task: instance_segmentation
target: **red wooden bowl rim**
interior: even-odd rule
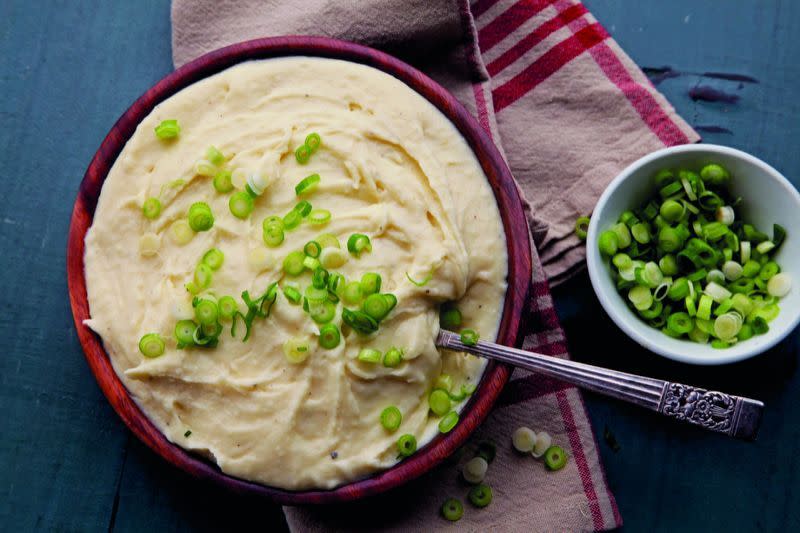
[[[164,78],[146,92],[120,117],[106,137],[92,160],[81,183],[73,211],[68,239],[67,270],[71,306],[78,336],[89,365],[101,389],[125,424],[141,441],[166,460],[197,478],[213,481],[233,491],[261,495],[283,504],[304,504],[342,502],[380,493],[422,475],[455,451],[486,417],[510,375],[511,367],[492,363],[488,365],[478,389],[462,413],[461,421],[450,433],[438,436],[412,457],[386,470],[331,490],[289,491],[239,479],[221,472],[217,466],[168,441],[133,401],[113,369],[100,338],[82,323],[90,317],[84,273],[84,238],[91,224],[102,185],[115,160],[141,120],[160,102],[193,83],[246,60],[285,56],[316,56],[343,59],[375,67],[400,79],[427,99],[449,118],[468,142],[479,160],[496,196],[505,229],[509,259],[508,288],[497,342],[508,345],[518,345],[520,326],[530,286],[531,260],[527,224],[520,198],[511,174],[501,155],[481,126],[455,98],[437,83],[411,66],[387,54],[365,46],[323,37],[287,36],[258,39],[232,45],[209,53],[187,64]]]

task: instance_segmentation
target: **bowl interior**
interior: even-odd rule
[[[773,168],[754,157],[734,149],[709,145],[688,145],[658,151],[643,158],[626,169],[611,183],[602,196],[593,214],[587,239],[587,258],[592,284],[604,308],[618,326],[645,348],[675,360],[698,364],[721,364],[741,360],[763,352],[781,340],[797,325],[800,318],[800,237],[800,196],[795,188]],[[787,238],[775,256],[783,271],[792,275],[794,285],[790,293],[779,302],[781,313],[771,324],[768,332],[723,350],[685,340],[673,339],[644,323],[631,311],[617,290],[596,244],[600,233],[615,223],[622,212],[640,205],[654,191],[653,176],[661,168],[684,167],[695,169],[707,163],[718,163],[730,170],[732,177],[731,189],[734,194],[743,198],[742,208],[743,218],[771,237],[773,223],[781,224],[787,231]]]
[[[486,417],[510,375],[509,366],[493,363],[488,364],[477,390],[463,410],[459,424],[448,434],[438,436],[411,457],[386,470],[331,490],[288,491],[243,480],[222,473],[217,466],[168,441],[141,411],[115,373],[99,337],[82,324],[89,316],[83,260],[85,247],[84,238],[90,226],[103,183],[115,160],[141,120],[160,102],[196,81],[247,60],[298,55],[328,57],[352,61],[375,67],[396,77],[427,99],[450,119],[475,153],[495,195],[505,231],[508,256],[508,286],[498,336],[498,343],[512,346],[520,343],[519,330],[530,287],[531,273],[531,252],[527,232],[518,229],[527,227],[520,197],[510,172],[498,150],[478,123],[456,99],[438,84],[414,68],[387,54],[361,45],[322,37],[289,36],[261,39],[240,43],[206,54],[169,75],[143,94],[120,118],[106,137],[94,157],[82,181],[73,210],[67,249],[67,273],[71,306],[78,336],[88,363],[102,390],[117,413],[136,436],[164,459],[198,478],[215,482],[233,491],[261,495],[283,504],[311,504],[347,501],[383,492],[422,475],[459,448]]]

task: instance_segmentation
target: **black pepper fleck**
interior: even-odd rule
[[[330,457],[335,460],[338,456],[338,452],[337,451],[333,451],[330,453]]]

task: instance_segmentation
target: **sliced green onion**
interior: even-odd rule
[[[330,221],[331,217],[331,212],[325,209],[313,209],[308,215],[308,223],[315,225],[320,225],[325,224]]]
[[[550,470],[554,471],[562,469],[566,465],[568,457],[565,451],[561,447],[553,445],[546,450],[544,456],[544,460],[546,467]]]
[[[478,332],[473,329],[462,329],[460,335],[460,339],[461,343],[467,346],[473,346],[477,345],[479,338]]]
[[[402,412],[395,406],[389,406],[382,411],[380,415],[380,421],[383,428],[390,432],[396,431],[400,426],[402,422]]]
[[[251,195],[245,191],[239,191],[232,194],[229,199],[229,209],[234,216],[240,219],[246,219],[252,212],[254,208],[254,201]]]
[[[629,255],[622,253],[618,253],[612,258],[612,262],[618,270],[624,270],[629,268],[633,266],[633,262]]]
[[[342,310],[342,320],[356,332],[367,335],[377,331],[378,327],[378,323],[371,317],[360,311],[353,311],[346,308]]]
[[[312,271],[316,269],[320,266],[320,261],[314,257],[304,256],[303,263],[304,267]]]
[[[207,299],[201,299],[195,306],[195,317],[198,323],[202,325],[216,324],[219,314],[218,307],[215,302]]]
[[[407,457],[411,455],[416,451],[417,447],[417,443],[416,439],[413,435],[409,434],[405,434],[398,439],[397,443],[397,447],[399,455],[403,457]]]
[[[598,244],[601,252],[608,256],[612,256],[616,254],[619,247],[619,242],[617,234],[610,230],[606,230],[600,235]]]
[[[705,278],[708,283],[713,282],[717,284],[722,285],[726,282],[726,278],[724,273],[720,270],[715,269],[708,272]]]
[[[778,264],[774,261],[770,261],[762,265],[758,274],[758,278],[764,281],[767,281],[780,272],[780,268]]]
[[[381,361],[382,355],[380,351],[374,349],[368,348],[362,348],[357,357],[358,360],[363,362],[370,363],[377,363]]]
[[[289,302],[296,305],[300,303],[302,299],[302,295],[296,288],[289,285],[282,287],[284,295]]]
[[[382,279],[380,275],[372,272],[368,272],[362,275],[361,282],[361,291],[362,295],[366,296],[377,293],[380,291],[382,283]]]
[[[315,258],[319,257],[321,250],[321,246],[318,242],[314,241],[309,241],[304,247],[303,252],[308,256]]]
[[[307,287],[305,291],[305,298],[311,302],[323,302],[327,300],[328,295],[328,291],[324,288],[321,287],[319,288],[312,285]]]
[[[428,400],[429,406],[431,411],[438,416],[443,416],[451,410],[451,402],[450,397],[447,391],[439,389],[435,389],[430,394]]]
[[[327,288],[329,275],[328,271],[321,267],[314,268],[312,275],[312,286],[319,289],[323,289]]]
[[[440,327],[444,329],[453,331],[461,327],[462,323],[462,314],[457,308],[450,306],[446,307],[444,306],[440,312],[440,320],[439,318]]]
[[[285,230],[290,230],[294,229],[299,226],[302,221],[303,216],[300,212],[296,210],[292,210],[284,216],[282,220]]]
[[[659,191],[660,196],[665,199],[678,193],[682,190],[682,185],[679,181],[674,181],[661,188]]]
[[[487,463],[491,463],[495,459],[496,455],[496,446],[494,442],[490,441],[481,441],[478,445],[477,456],[484,459]]]
[[[297,162],[302,165],[306,164],[309,160],[311,155],[311,149],[306,145],[304,144],[297,147],[295,151],[295,157]]]
[[[213,185],[216,191],[220,193],[226,193],[231,192],[234,188],[232,181],[232,175],[231,171],[227,170],[218,170],[214,176],[213,181]]]
[[[176,323],[174,331],[174,335],[178,343],[179,347],[189,346],[194,344],[194,333],[198,326],[193,320],[182,320]]]
[[[337,237],[331,233],[325,233],[318,236],[315,240],[324,248],[337,248],[337,249],[341,247],[339,241]]]
[[[659,231],[658,238],[658,245],[664,252],[675,252],[682,246],[683,242],[677,230],[669,226],[665,226]]]
[[[155,129],[155,133],[156,137],[163,140],[176,138],[180,135],[181,129],[177,120],[171,119],[167,120],[163,120]]]
[[[703,226],[703,230],[704,236],[708,241],[714,242],[718,241],[726,235],[729,231],[726,225],[717,222],[713,222],[707,224]]]
[[[312,192],[316,188],[319,183],[321,179],[319,174],[311,174],[299,182],[295,187],[295,191],[297,196]]]
[[[735,213],[732,207],[728,206],[721,206],[716,209],[715,215],[715,220],[720,223],[728,226],[732,225],[735,219]]]
[[[214,177],[218,170],[214,164],[207,160],[201,159],[195,162],[194,167],[195,174],[202,176],[209,177]]]
[[[449,392],[452,387],[453,383],[453,377],[447,374],[440,374],[434,384],[433,389],[441,389],[447,392]]]
[[[710,338],[710,334],[696,327],[692,330],[688,334],[689,339],[697,343],[702,344],[706,344]]]
[[[727,280],[734,281],[740,278],[743,274],[743,269],[742,265],[734,261],[728,260],[723,264],[722,271],[724,275]]]
[[[329,301],[325,301],[321,302],[309,302],[309,314],[313,321],[319,324],[325,324],[331,321],[335,317],[336,309],[336,305]]]
[[[729,340],[735,337],[738,333],[743,323],[741,317],[738,313],[726,313],[717,317],[714,323],[714,332],[717,337],[722,340]]]
[[[216,248],[212,248],[203,255],[202,262],[206,264],[213,270],[218,270],[223,264],[224,260],[224,256],[223,252]]]
[[[459,420],[459,414],[455,411],[450,411],[441,419],[438,425],[439,431],[442,433],[447,433],[451,431],[457,424]]]
[[[761,254],[767,254],[775,248],[775,244],[771,241],[765,241],[760,243],[756,246],[756,250]]]
[[[304,218],[308,216],[312,211],[312,207],[311,203],[306,200],[302,200],[296,204],[293,210],[297,212]]]
[[[705,181],[717,186],[723,185],[730,179],[730,175],[726,169],[717,164],[708,164],[703,167],[700,172],[700,177]]]
[[[290,276],[299,276],[305,269],[304,260],[306,257],[302,251],[294,251],[287,255],[283,262],[283,271]]]
[[[623,223],[616,223],[611,229],[617,236],[617,241],[619,249],[627,248],[631,243],[631,230]]]
[[[329,292],[339,295],[343,290],[346,280],[342,274],[338,273],[330,273],[328,277],[328,288]]]
[[[447,520],[453,522],[460,520],[463,515],[463,505],[460,500],[453,498],[448,498],[442,505],[440,511],[443,517]]]
[[[363,297],[361,286],[360,282],[349,282],[344,288],[342,296],[343,300],[347,303],[353,305],[360,303]]]
[[[653,299],[651,291],[649,287],[639,285],[634,287],[629,291],[628,296],[629,301],[632,303],[637,310],[646,310],[652,305]]]
[[[491,487],[485,484],[481,484],[473,487],[469,492],[468,497],[471,503],[476,507],[483,508],[489,505],[493,498],[493,493]]]
[[[784,297],[790,292],[792,284],[792,279],[787,273],[779,273],[774,275],[768,280],[767,287],[767,292],[772,296],[780,298]]]
[[[742,341],[747,340],[753,337],[755,333],[751,325],[749,324],[743,324],[737,335],[737,340]]]
[[[328,247],[328,248],[323,247],[319,257],[322,266],[328,269],[340,268],[342,266],[348,261],[348,257],[347,253],[339,248]]]
[[[677,260],[675,256],[671,254],[667,254],[662,257],[659,261],[658,265],[660,269],[664,276],[674,276],[678,274],[679,270],[678,264]]]
[[[315,132],[312,132],[306,136],[304,144],[307,146],[312,154],[318,150],[321,145],[321,139],[320,135]]]
[[[685,334],[690,332],[694,326],[692,319],[688,313],[680,312],[670,314],[667,320],[667,328],[678,334]]]
[[[375,293],[377,294],[370,294],[364,301],[362,305],[362,310],[368,315],[377,321],[382,321],[390,311],[389,303],[383,295]]]
[[[719,303],[717,307],[713,310],[713,314],[717,316],[723,315],[729,311],[733,306],[733,298],[729,298]]]
[[[351,235],[348,239],[347,246],[349,252],[358,258],[364,251],[369,252],[372,250],[372,246],[369,237],[363,234],[356,233]]]
[[[144,202],[142,206],[142,210],[144,217],[152,220],[157,218],[160,214],[162,210],[162,206],[161,202],[158,198],[154,197],[148,197]]]
[[[220,318],[225,319],[231,319],[238,310],[238,305],[236,301],[233,297],[229,296],[224,296],[219,299],[218,303],[219,313]]]
[[[684,301],[685,306],[690,317],[696,317],[697,313],[697,306],[694,299],[687,296]]]
[[[697,308],[696,316],[701,319],[705,320],[709,320],[711,316],[711,309],[713,302],[712,298],[706,294],[703,294],[700,298]]]
[[[339,328],[333,324],[326,324],[320,328],[319,341],[320,346],[326,349],[331,349],[335,348],[339,345],[341,338]]]
[[[156,333],[149,333],[141,337],[138,347],[143,356],[150,358],[155,358],[161,356],[165,351],[165,343],[162,337]]]
[[[767,322],[762,316],[757,316],[752,320],[751,324],[754,334],[759,335],[766,333],[769,329],[769,326]]]
[[[272,223],[268,225],[264,225],[262,233],[262,239],[266,246],[274,248],[280,246],[285,239],[285,235],[282,221],[278,223]]]
[[[197,265],[194,274],[194,281],[195,287],[200,290],[204,289],[209,287],[212,281],[213,275],[213,271],[207,264],[201,263]]]
[[[588,226],[590,222],[590,217],[582,216],[577,219],[575,223],[575,228],[574,228],[576,236],[581,240],[585,240],[587,236]]]
[[[394,368],[400,365],[403,359],[403,351],[395,347],[392,347],[384,354],[383,359],[383,366],[390,368]]]
[[[674,200],[666,200],[661,206],[660,211],[660,215],[669,222],[675,222],[682,218],[686,210],[685,205]]]
[[[708,283],[704,289],[704,293],[711,297],[713,301],[718,303],[732,296],[731,292],[721,285],[713,281]]]
[[[689,287],[689,283],[686,278],[682,277],[677,279],[671,284],[667,293],[668,298],[673,301],[678,301],[688,296],[690,291]]]
[[[292,338],[284,342],[283,349],[284,354],[287,361],[292,364],[299,364],[305,361],[309,355],[310,351],[308,343],[305,340],[297,338]]]

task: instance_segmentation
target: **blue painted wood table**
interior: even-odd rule
[[[169,467],[133,439],[102,396],[81,356],[68,306],[65,277],[65,243],[72,203],[85,167],[114,120],[144,90],[171,70],[168,0],[60,2],[5,0],[0,5],[0,170],[3,176],[0,212],[0,336],[6,344],[0,366],[0,530],[107,530],[134,531],[211,530],[249,525],[282,528],[280,510],[263,502],[233,496],[193,481]],[[557,305],[577,359],[669,379],[724,389],[763,399],[768,407],[758,443],[737,442],[664,421],[632,407],[590,395],[587,399],[609,478],[629,530],[798,530],[800,521],[800,463],[795,453],[800,434],[800,410],[794,408],[800,393],[800,379],[796,374],[798,334],[770,353],[746,363],[723,368],[700,369],[668,362],[641,350],[619,333],[599,308],[584,274],[556,290]],[[653,79],[686,119],[703,132],[706,141],[735,146],[763,158],[800,185],[800,63],[800,3],[792,0],[660,1],[585,0],[590,9]]]

